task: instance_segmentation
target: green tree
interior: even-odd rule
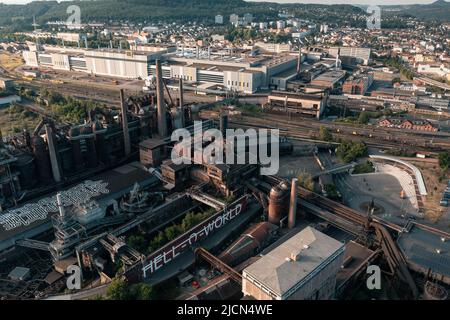
[[[367,124],[369,121],[370,117],[368,112],[364,111],[360,113],[358,118],[358,122],[362,124]]]
[[[107,295],[109,299],[114,300],[126,300],[130,299],[130,291],[128,285],[124,279],[122,278],[114,278],[110,284],[107,289]]]
[[[450,166],[450,154],[447,150],[446,152],[443,152],[439,153],[439,163],[440,167],[444,170],[447,170]]]
[[[337,147],[336,152],[337,155],[343,162],[348,163],[354,161],[359,158],[362,157],[367,156],[368,152],[367,146],[364,143],[360,142],[346,141],[344,141]]]
[[[151,300],[155,298],[155,292],[153,289],[153,287],[147,284],[143,283],[139,283],[139,284],[134,285],[132,290],[133,294],[133,299],[136,300]]]

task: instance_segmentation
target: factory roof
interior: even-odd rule
[[[345,71],[339,70],[331,70],[333,71],[328,71],[320,75],[310,82],[314,84],[315,81],[326,81],[332,83],[334,83],[338,81],[345,76]]]
[[[278,295],[283,296],[291,289],[302,281],[306,281],[306,276],[320,267],[335,254],[343,250],[344,244],[326,235],[311,227],[307,227],[271,251],[244,270],[244,277],[248,275]]]

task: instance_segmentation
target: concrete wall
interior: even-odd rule
[[[148,55],[141,54],[137,54],[131,51],[123,52],[97,51],[86,51],[85,57],[86,61],[87,72],[100,75],[112,76],[133,79],[135,79],[139,77],[144,78],[148,76]]]
[[[23,53],[22,54],[25,61],[26,65],[33,67],[37,67],[39,66],[38,61],[38,56],[36,51],[23,51]]]

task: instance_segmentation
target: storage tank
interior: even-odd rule
[[[39,136],[35,136],[32,140],[32,147],[35,158],[36,168],[37,166],[37,172],[39,179],[42,183],[50,183],[53,181],[52,177],[53,177],[51,169],[49,154],[47,149],[46,144],[43,138]]]
[[[269,199],[268,222],[278,225],[283,218],[286,217],[289,210],[289,187],[286,182],[282,182],[278,185],[273,187],[272,188],[269,195]]]
[[[82,169],[84,165],[83,157],[82,155],[80,139],[79,138],[80,132],[79,128],[75,127],[70,129],[69,134],[70,139],[71,137],[72,153],[73,161],[75,169],[75,171],[78,171]]]

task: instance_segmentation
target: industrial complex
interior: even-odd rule
[[[232,13],[228,24],[222,11],[200,21],[148,22],[109,18],[106,23],[85,23],[66,31],[66,24],[49,20],[41,30],[33,17],[33,31],[14,32],[5,36],[0,22],[0,300],[164,300],[204,301],[209,300],[272,301],[279,300],[447,300],[450,286],[450,100],[444,65],[450,61],[448,27],[423,24],[411,16],[404,27],[411,28],[411,39],[395,28],[372,30],[352,26],[354,22],[365,24],[366,12],[341,6],[330,25],[323,23],[325,8],[315,9],[309,20],[297,18],[301,11],[270,4],[270,16]],[[440,61],[439,72],[428,61]],[[342,18],[351,26],[341,26]]]

